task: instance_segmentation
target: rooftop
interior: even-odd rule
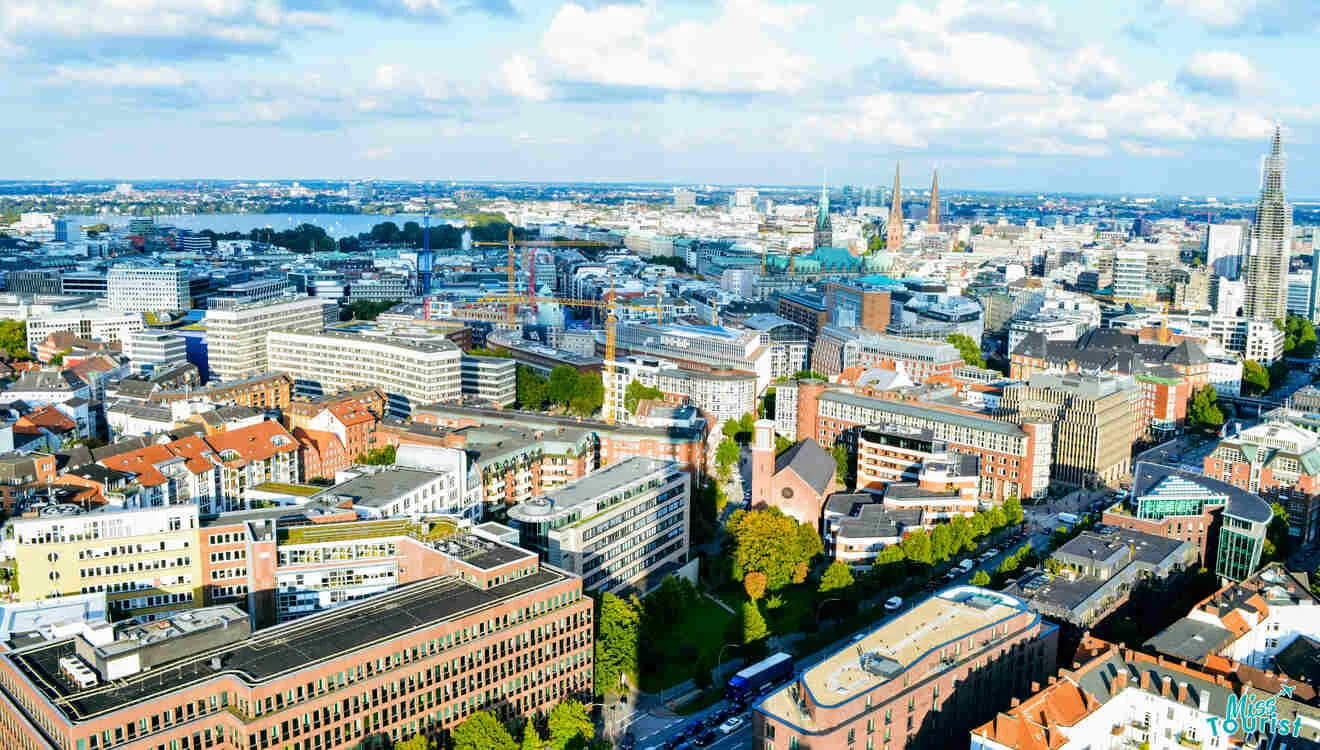
[[[818,398],[844,404],[878,411],[913,419],[929,420],[1017,437],[1026,435],[1019,426],[1009,423],[1001,422],[987,416],[978,416],[955,412],[920,404],[861,396],[837,390],[827,390]]]
[[[59,659],[75,654],[73,639],[29,647],[0,656],[71,720],[84,720],[151,700],[160,695],[229,675],[249,685],[259,685],[425,628],[490,608],[568,579],[568,574],[543,566],[538,572],[488,589],[480,589],[449,576],[432,578],[367,599],[255,633],[241,642],[195,653],[123,679],[81,691],[60,675]],[[212,666],[212,657],[220,658],[219,670]]]
[[[679,466],[673,462],[634,456],[609,465],[584,477],[527,502],[521,503],[510,510],[510,516],[516,520],[532,522],[566,512],[579,506],[596,503],[621,488],[637,483],[651,475],[676,470]]]
[[[389,468],[382,471],[362,475],[331,488],[323,490],[314,497],[319,500],[334,503],[343,498],[351,499],[354,505],[369,507],[381,507],[419,489],[441,476],[434,472],[400,468]]]

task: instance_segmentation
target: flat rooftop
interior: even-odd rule
[[[237,643],[202,651],[126,678],[80,690],[60,674],[59,659],[76,653],[73,638],[0,655],[71,720],[85,720],[150,700],[165,693],[213,680],[226,673],[249,685],[259,685],[405,635],[412,632],[490,608],[568,579],[570,575],[544,566],[537,573],[488,589],[479,589],[454,577],[437,577],[403,587],[359,602],[260,631]],[[222,660],[218,670],[211,667],[211,659],[218,656]]]
[[[929,652],[1026,611],[1026,606],[1016,598],[974,586],[959,586],[947,589],[925,600],[804,672],[802,678],[814,702],[825,707],[841,704],[899,676]],[[802,726],[803,719],[789,693],[789,688],[785,687],[768,696],[761,706],[772,715],[792,718],[793,723]],[[927,675],[913,675],[919,679]]]
[[[651,474],[664,471],[677,464],[673,462],[636,456],[609,465],[569,484],[546,493],[544,497],[552,502],[553,512],[596,501],[619,488],[641,480]]]
[[[392,468],[363,475],[321,492],[313,498],[334,504],[345,498],[351,498],[354,505],[369,507],[381,507],[419,489],[440,476],[436,473],[413,469]]]

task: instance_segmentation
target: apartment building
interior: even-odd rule
[[[932,401],[885,399],[857,394],[848,389],[827,387],[822,381],[798,381],[777,385],[776,431],[802,439],[812,436],[820,445],[830,447],[841,441],[855,446],[860,429],[877,424],[903,425],[928,430],[933,439],[945,443],[950,451],[975,456],[979,461],[979,496],[986,500],[1001,501],[1009,497],[1032,497],[1044,494],[1049,484],[1053,431],[1052,422],[1026,419],[1011,421]]]
[[[167,267],[138,267],[119,265],[111,268],[107,275],[107,307],[116,310],[135,312],[180,311],[192,308],[189,271],[185,268]]]
[[[671,361],[633,357],[626,357],[615,361],[615,381],[613,389],[607,383],[605,408],[614,409],[616,421],[630,421],[634,417],[625,407],[626,388],[634,381],[663,391],[666,402],[675,405],[690,404],[720,422],[738,418],[755,411],[757,392],[757,377],[751,373],[735,371],[704,371],[684,369]]]
[[[415,408],[429,404],[458,401],[461,395],[461,350],[449,341],[442,339],[419,342],[384,336],[363,336],[339,332],[305,333],[278,331],[267,335],[267,365],[271,371],[287,373],[294,378],[298,395],[309,397],[366,387],[377,388],[385,392],[389,400],[389,412],[397,416],[406,416]]]
[[[891,510],[919,511],[925,524],[931,524],[961,516],[970,516],[979,509],[980,463],[978,456],[950,450],[947,443],[936,439],[931,429],[899,424],[880,424],[863,428],[858,434],[856,486],[858,490],[883,494],[885,507]]]
[[[25,324],[29,346],[34,352],[36,346],[53,334],[68,332],[80,338],[109,343],[124,341],[133,332],[143,330],[145,325],[142,313],[96,307],[54,312],[28,317]]]
[[[185,339],[170,331],[162,329],[146,329],[132,332],[124,342],[124,354],[129,357],[135,372],[144,373],[168,370],[186,363],[187,359]]]
[[[1014,419],[1053,423],[1053,454],[1051,479],[1056,482],[1079,486],[1115,485],[1129,475],[1131,444],[1139,433],[1136,414],[1141,392],[1133,379],[1107,375],[1041,373],[1033,375],[1027,383],[1005,387],[1000,404],[1002,409]]]
[[[330,478],[352,465],[353,461],[371,449],[371,436],[379,419],[377,414],[352,395],[314,401],[294,402],[286,413],[292,434],[300,443],[300,459],[304,478]],[[381,411],[385,402],[384,393],[368,392],[380,396]]]
[[[1223,580],[1241,581],[1252,574],[1261,559],[1268,525],[1273,516],[1270,505],[1258,495],[1228,483],[1206,476],[1152,463],[1139,462],[1134,470],[1130,500],[1120,501],[1105,511],[1102,517],[1106,524],[1191,543],[1196,547],[1202,566],[1214,571]]]
[[[690,478],[676,462],[634,457],[612,464],[555,490],[508,509],[511,525],[518,530],[521,546],[538,551],[548,563],[582,576],[584,590],[615,593],[627,590],[642,592],[650,590],[672,571],[687,562],[690,528]]]
[[[481,403],[510,406],[516,402],[516,361],[509,358],[478,356],[464,354],[461,358],[461,387],[462,395],[476,400]]]
[[[206,314],[208,359],[212,377],[225,382],[265,374],[268,369],[266,335],[272,331],[323,331],[326,325],[337,319],[337,306],[330,300],[313,297],[283,297],[276,300],[244,304],[227,300],[216,300]]]
[[[730,370],[755,374],[757,381],[758,392],[768,386],[774,377],[774,351],[767,337],[760,331],[730,328],[712,325],[621,323],[617,326],[617,349],[618,353],[667,359],[675,362],[685,369],[718,372]]]
[[[1053,672],[1059,631],[1018,598],[969,585],[945,589],[854,639],[853,643],[796,675],[790,684],[776,689],[754,705],[752,712],[753,742],[759,747],[789,748],[800,747],[944,748],[955,746],[970,728],[992,718],[996,709],[1007,709],[1010,696],[1023,693]]]
[[[288,374],[276,373],[223,382],[213,381],[203,387],[169,390],[153,386],[144,396],[148,403],[155,405],[202,399],[218,405],[239,405],[262,411],[287,409],[292,405],[294,381]]]
[[[830,325],[821,332],[812,355],[812,370],[830,376],[837,375],[847,369],[859,366],[870,368],[902,369],[914,383],[924,383],[933,378],[953,375],[957,369],[965,364],[958,349],[942,340],[936,341],[899,337],[859,330],[848,330]]]
[[[198,508],[190,504],[169,507],[95,512],[82,512],[68,506],[58,506],[35,518],[16,518],[10,522],[18,571],[18,600],[33,601],[78,594],[105,593],[110,614],[116,618],[150,616],[200,605],[201,572],[197,546]]]
[[[0,654],[0,744],[17,749],[103,750],[119,747],[351,748],[388,746],[419,733],[438,739],[476,710],[491,710],[502,721],[542,714],[564,698],[588,699],[592,692],[592,603],[581,594],[581,579],[527,559],[521,551],[495,544],[475,552],[446,553],[435,577],[366,600],[251,633],[227,606],[176,619],[154,631],[154,641],[117,636],[112,641],[82,632]],[[113,659],[129,651],[138,659]]]

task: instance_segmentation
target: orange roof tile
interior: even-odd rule
[[[278,454],[296,452],[299,444],[281,425],[272,421],[265,421],[254,425],[209,436],[205,439],[228,465],[240,465],[248,461],[267,459]],[[237,457],[224,458],[225,453],[231,451],[236,453]]]
[[[364,423],[370,423],[375,421],[375,416],[362,405],[357,399],[347,398],[330,404],[328,408],[337,419],[346,426],[351,426]]]

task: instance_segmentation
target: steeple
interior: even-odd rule
[[[938,231],[940,222],[938,176],[937,169],[933,173],[928,212],[928,231]]]
[[[889,252],[896,253],[902,249],[903,219],[900,174],[900,166],[896,164],[896,167],[891,205],[887,229],[887,240],[886,245]]]
[[[833,242],[832,222],[830,216],[828,187],[824,176],[818,206],[818,212],[815,225],[814,242],[814,247],[831,247]]]
[[[1246,261],[1247,295],[1244,306],[1247,317],[1260,321],[1272,321],[1284,318],[1286,314],[1287,282],[1292,233],[1292,208],[1287,202],[1284,179],[1286,160],[1281,141],[1281,128],[1276,124],[1272,138],[1269,155],[1264,158],[1262,164],[1261,189],[1257,204]]]

